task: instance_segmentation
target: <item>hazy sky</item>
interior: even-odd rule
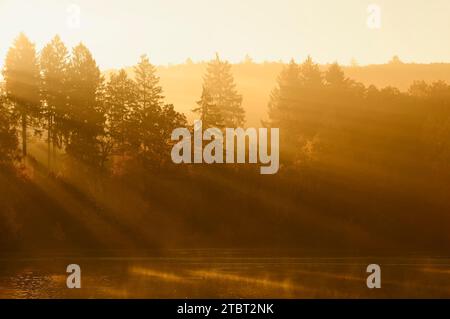
[[[38,50],[58,32],[69,47],[81,41],[89,47],[102,68],[120,67],[134,64],[142,53],[147,53],[154,64],[180,63],[191,57],[194,61],[210,59],[217,50],[224,58],[234,62],[241,61],[247,53],[256,61],[273,60],[288,60],[293,57],[300,61],[309,54],[317,61],[323,63],[337,61],[347,65],[353,56],[360,64],[383,63],[398,54],[402,60],[420,62],[450,62],[450,0],[263,0],[0,0],[0,66],[9,45],[21,30],[36,43]],[[367,25],[368,14],[367,9],[372,2],[381,8],[381,29],[370,29]],[[76,24],[75,11],[68,10],[70,4],[77,4],[81,10],[79,29]]]

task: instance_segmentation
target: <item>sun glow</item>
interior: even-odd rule
[[[367,28],[368,9],[372,1],[350,0],[340,2],[332,1],[296,0],[250,0],[246,1],[234,0],[225,1],[215,0],[168,1],[164,0],[141,1],[137,0],[122,1],[96,0],[0,0],[0,62],[15,37],[23,30],[39,49],[57,33],[70,48],[82,41],[91,49],[102,69],[132,65],[142,53],[147,53],[154,64],[182,63],[189,57],[195,61],[208,60],[217,52],[231,62],[240,62],[248,53],[255,62],[288,60],[292,57],[302,61],[309,53],[319,64],[337,61],[341,64],[349,64],[353,57],[361,65],[375,63],[385,63],[394,55],[399,55],[404,62],[428,63],[433,62],[447,62],[450,55],[450,45],[439,36],[442,30],[448,30],[450,26],[448,15],[450,4],[447,0],[437,0],[426,2],[420,0],[376,1],[380,8],[380,28]],[[72,6],[80,8],[80,24],[75,26],[70,20],[76,12]]]
[[[75,12],[71,6],[71,2],[64,0],[60,1],[48,0],[0,0],[0,58],[0,67],[3,63],[3,58],[6,54],[9,47],[20,32],[24,32],[36,45],[38,51],[57,34],[61,36],[67,46],[71,47],[83,40],[83,33],[89,25],[90,19],[88,16],[84,17],[84,23],[77,26],[71,24],[71,17]]]

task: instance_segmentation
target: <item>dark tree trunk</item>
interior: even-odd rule
[[[52,125],[51,120],[51,116],[49,116],[48,119],[48,123],[47,140],[47,150],[48,170],[50,173],[51,169],[51,138],[52,140],[51,131],[51,127]]]
[[[22,116],[22,151],[23,157],[26,157],[27,155],[27,117],[25,113],[23,113]]]

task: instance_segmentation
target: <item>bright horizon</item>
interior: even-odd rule
[[[353,58],[361,65],[386,63],[394,55],[398,55],[402,61],[419,63],[450,62],[450,42],[445,38],[450,27],[450,2],[446,0],[434,0],[426,2],[418,0],[400,0],[396,1],[378,0],[344,0],[339,3],[335,1],[291,0],[268,1],[264,0],[230,1],[204,0],[181,1],[172,0],[130,1],[48,0],[0,0],[0,66],[2,66],[7,51],[18,34],[23,31],[36,45],[38,51],[58,33],[69,49],[81,41],[85,43],[102,69],[119,68],[135,64],[141,54],[148,54],[153,64],[162,65],[184,63],[188,57],[196,62],[210,60],[216,51],[224,58],[234,63],[242,61],[247,53],[255,62],[287,60],[294,58],[299,62],[309,55],[321,65],[336,61],[347,66]],[[372,2],[381,8],[381,28],[371,30],[366,23],[369,14],[366,9]],[[69,26],[68,19],[74,12],[67,12],[70,4],[77,4],[81,10],[79,27]]]

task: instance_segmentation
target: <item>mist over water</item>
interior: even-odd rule
[[[369,290],[366,286],[366,267],[374,258],[346,258],[250,257],[249,252],[204,250],[200,251],[188,250],[184,251],[171,251],[172,257],[118,258],[81,258],[1,259],[0,282],[0,298],[182,298],[425,298],[450,298],[450,260],[445,258],[376,258],[382,266],[382,289]],[[78,262],[82,270],[82,289],[67,289],[65,267],[74,260]]]

